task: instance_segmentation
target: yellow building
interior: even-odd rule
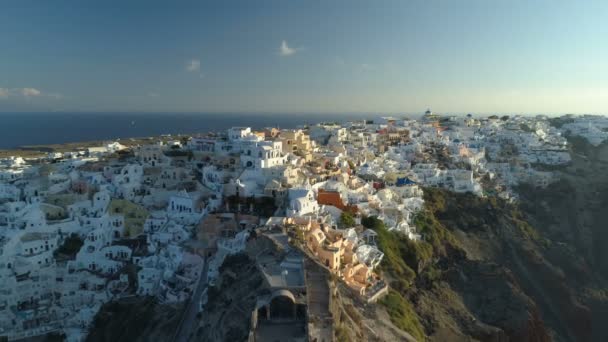
[[[313,147],[312,143],[308,134],[301,130],[283,130],[280,134],[278,139],[282,142],[283,153],[293,153],[301,156],[305,158],[312,158],[311,154]]]

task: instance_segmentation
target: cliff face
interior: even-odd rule
[[[427,241],[421,243],[432,246],[431,256],[412,255],[403,248],[399,249],[400,255],[416,273],[410,286],[403,285],[402,278],[393,271],[389,265],[384,265],[389,277],[393,277],[392,285],[411,301],[427,335],[433,340],[458,339],[473,339],[485,341],[589,341],[603,338],[602,327],[595,327],[594,321],[599,314],[580,293],[589,285],[584,279],[596,279],[590,267],[580,262],[583,258],[562,242],[555,242],[530,224],[536,220],[518,207],[493,199],[481,199],[471,195],[457,194],[435,189],[425,189],[427,205],[424,221],[433,223],[422,227],[426,231]],[[563,262],[563,251],[570,251],[572,257]],[[602,308],[603,303],[594,303]],[[578,276],[576,280],[568,279]]]
[[[155,299],[148,297],[131,297],[104,304],[96,316],[91,330],[85,341],[90,342],[131,341],[166,341],[171,340],[179,322],[180,314],[183,308],[181,305],[174,305],[158,304]]]
[[[570,340],[604,341],[608,339],[608,328],[605,323],[605,318],[608,313],[608,216],[608,143],[593,147],[584,140],[577,138],[570,138],[573,160],[572,164],[557,171],[560,180],[546,189],[533,189],[529,187],[522,187],[519,191],[521,198],[521,207],[527,219],[550,243],[542,250],[544,259],[549,266],[533,264],[529,266],[547,281],[546,289],[552,305],[545,305],[545,312],[551,312],[560,319],[556,323],[563,324]]]
[[[418,244],[406,241],[395,242],[396,236],[375,226],[380,233],[380,246],[386,253],[383,268],[393,287],[411,303],[430,340],[533,341],[608,341],[608,328],[605,323],[608,306],[608,289],[606,280],[608,265],[608,144],[593,148],[579,141],[575,145],[573,165],[557,171],[561,180],[545,189],[535,189],[525,185],[520,188],[521,200],[516,204],[509,204],[495,198],[483,198],[436,189],[425,189],[426,208],[416,221],[426,239]]]
[[[533,296],[519,278],[527,277],[528,270],[521,261],[522,246],[528,245],[535,249],[540,239],[519,215],[517,209],[495,199],[481,199],[471,195],[457,194],[435,189],[425,189],[427,205],[424,221],[433,223],[423,227],[426,232],[433,250],[430,260],[424,268],[419,269],[413,286],[405,291],[412,301],[431,339],[442,340],[457,336],[486,341],[550,341],[550,334],[541,316],[541,312]]]

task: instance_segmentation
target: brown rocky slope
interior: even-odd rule
[[[363,223],[379,232],[380,247],[386,252],[382,267],[394,290],[406,300],[401,306],[410,306],[419,324],[401,324],[394,318],[396,325],[414,333],[421,325],[425,339],[441,341],[449,340],[512,341],[608,341],[608,328],[603,320],[608,311],[608,288],[605,281],[608,237],[608,174],[605,170],[608,160],[608,144],[593,148],[578,141],[584,148],[574,146],[576,156],[571,166],[557,171],[560,181],[543,190],[524,186],[519,189],[521,200],[514,205],[493,197],[480,198],[470,194],[459,194],[437,189],[425,189],[425,209],[415,220],[425,239],[420,242],[409,241],[385,230],[382,223],[372,218],[366,218]]]

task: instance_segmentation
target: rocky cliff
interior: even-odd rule
[[[496,198],[481,198],[467,194],[459,194],[437,189],[425,189],[426,208],[415,220],[425,239],[420,242],[412,242],[384,230],[381,223],[369,218],[365,223],[380,232],[380,246],[386,253],[383,268],[395,292],[405,299],[405,305],[411,307],[425,337],[432,340],[529,341],[607,341],[608,335],[605,319],[608,309],[608,289],[606,281],[608,265],[608,189],[608,145],[593,147],[575,138],[572,144],[573,164],[556,171],[560,180],[543,190],[524,185],[519,188],[520,202],[510,204]],[[417,323],[400,325],[416,335]],[[396,323],[400,320],[390,316]]]

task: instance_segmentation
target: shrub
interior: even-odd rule
[[[75,258],[76,254],[79,252],[81,247],[83,246],[84,242],[78,235],[73,233],[65,239],[63,243],[60,247],[55,250],[54,254],[57,259],[57,255],[62,255],[66,256],[70,258]]]
[[[425,336],[423,327],[419,320],[417,315],[410,303],[402,296],[394,290],[390,290],[387,296],[379,302],[386,308],[392,323],[400,329],[409,333],[419,341],[425,341]]]
[[[342,342],[351,341],[350,334],[348,333],[348,329],[341,324],[338,324],[335,329],[336,341]]]
[[[342,212],[340,216],[339,225],[341,228],[345,228],[352,227],[355,225],[355,221],[351,213],[345,211],[343,212]]]
[[[385,270],[399,283],[399,288],[409,288],[416,277],[416,273],[412,270],[411,265],[406,262],[408,253],[411,253],[411,245],[416,243],[408,240],[405,236],[400,236],[396,233],[390,232],[386,229],[383,222],[373,215],[372,217],[364,217],[362,220],[363,225],[375,231],[378,235],[377,239],[380,250],[384,253],[384,257],[381,266]]]
[[[223,263],[222,264],[219,269],[220,273],[223,273],[226,269],[237,268],[246,264],[250,262],[250,259],[247,254],[246,254],[242,252],[235,254],[229,255],[225,258]]]

